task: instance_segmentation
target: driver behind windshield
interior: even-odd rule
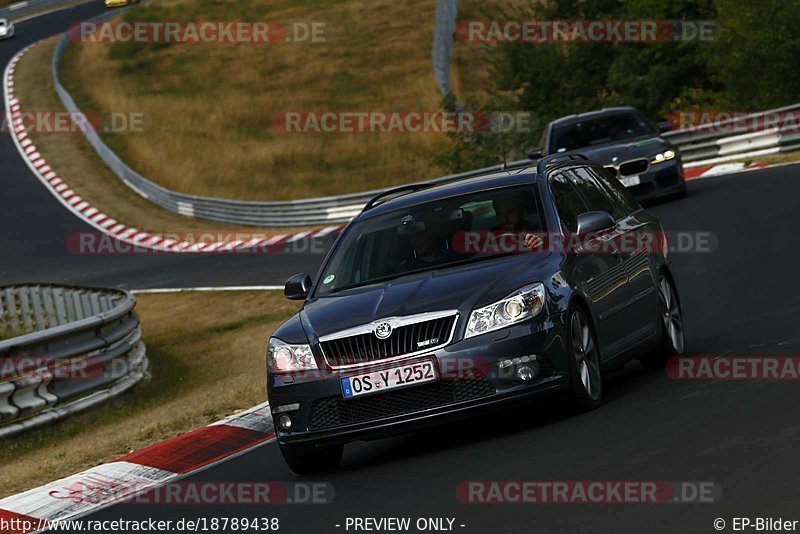
[[[400,263],[404,270],[413,270],[422,269],[452,261],[458,258],[457,254],[446,248],[443,241],[439,236],[433,221],[416,220],[413,216],[408,216],[403,219],[401,226],[398,230],[400,234],[408,236],[414,255]]]

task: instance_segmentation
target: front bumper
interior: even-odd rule
[[[304,381],[296,378],[294,383],[286,383],[282,375],[269,375],[268,390],[270,404],[273,410],[299,403],[299,408],[288,413],[292,418],[292,429],[287,432],[276,427],[279,442],[283,444],[298,443],[339,443],[374,439],[407,432],[473,415],[479,412],[533,396],[562,390],[568,386],[568,371],[563,324],[559,315],[456,342],[432,353],[400,362],[405,363],[434,358],[440,379],[434,383],[417,385],[350,399],[342,398],[340,379],[354,372],[325,371],[324,377]],[[535,354],[539,374],[526,383],[516,378],[516,364],[502,369],[497,365],[501,361]],[[369,372],[380,365],[372,365],[356,372]],[[276,421],[281,414],[272,412]]]
[[[638,185],[629,186],[628,189],[639,201],[647,201],[654,200],[682,193],[686,191],[686,186],[681,159],[678,157],[673,160],[649,166],[648,172],[639,175],[640,181]]]

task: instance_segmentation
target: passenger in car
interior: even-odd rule
[[[543,242],[540,236],[533,233],[527,233],[541,229],[540,227],[536,227],[528,220],[531,215],[525,205],[524,199],[517,196],[509,195],[504,195],[495,199],[493,203],[497,224],[492,230],[493,232],[506,233],[521,233],[526,232],[522,236],[524,247],[534,250],[540,247]]]

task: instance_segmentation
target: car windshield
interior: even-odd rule
[[[536,193],[532,185],[483,191],[439,200],[362,219],[354,223],[334,252],[319,280],[317,295],[324,295],[340,290],[389,280],[412,273],[421,272],[472,262],[521,251],[513,246],[498,247],[493,240],[500,236],[511,238],[530,232],[541,232],[545,230]]]
[[[604,116],[553,128],[551,136],[549,152],[554,153],[574,150],[592,146],[620,141],[637,136],[655,134],[655,130],[640,114],[632,112],[623,112]]]

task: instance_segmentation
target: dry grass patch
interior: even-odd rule
[[[0,451],[0,497],[16,493],[118,458],[130,452],[208,424],[265,400],[265,362],[266,342],[272,331],[298,309],[298,304],[286,301],[280,292],[216,292],[139,295],[137,299],[152,377],[109,405],[75,416],[57,424],[5,440]]]
[[[39,151],[51,167],[72,189],[98,209],[126,225],[150,232],[189,233],[199,234],[208,231],[223,233],[259,231],[251,227],[247,228],[194,219],[174,214],[155,205],[141,197],[125,185],[107,167],[80,133],[52,133],[31,131],[30,136]],[[23,112],[40,114],[64,111],[53,87],[50,65],[53,50],[58,38],[51,38],[36,46],[22,58],[15,70],[16,95],[20,99]]]
[[[109,136],[109,142],[131,166],[165,187],[187,193],[231,198],[272,200],[342,194],[433,177],[442,172],[432,164],[431,153],[450,143],[443,134],[282,134],[273,125],[274,118],[285,111],[366,111],[439,110],[441,98],[435,84],[430,58],[436,3],[429,0],[239,0],[232,2],[201,0],[167,0],[129,10],[125,16],[145,20],[255,20],[321,22],[326,24],[324,43],[216,44],[196,45],[84,44],[66,58],[62,77],[83,108],[146,114],[147,133]]]
[[[748,164],[755,163],[762,163],[768,165],[773,165],[800,162],[800,151],[792,151],[794,152],[783,153],[763,156],[759,156],[754,158],[742,158],[743,161]]]

